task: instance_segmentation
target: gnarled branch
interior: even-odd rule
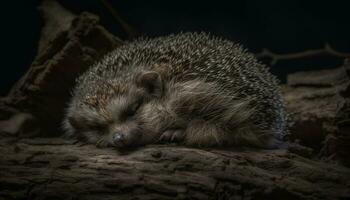
[[[320,49],[307,50],[302,52],[285,54],[281,54],[275,53],[265,48],[260,52],[254,55],[259,59],[267,58],[271,59],[270,63],[268,64],[273,65],[282,60],[286,60],[299,59],[307,57],[310,57],[322,55],[329,55],[341,58],[350,58],[350,53],[346,53],[340,52],[331,47],[328,43],[326,43],[324,48]]]

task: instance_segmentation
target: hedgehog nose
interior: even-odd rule
[[[116,132],[118,133],[114,133],[113,138],[113,143],[118,146],[122,146],[123,145],[125,141],[125,137],[124,136],[121,132]]]

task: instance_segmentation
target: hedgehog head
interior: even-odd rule
[[[66,118],[63,125],[66,132],[70,135],[76,136],[90,143],[95,143],[98,147],[112,146],[120,148],[124,147],[133,146],[141,143],[144,137],[146,131],[149,135],[152,130],[147,130],[147,127],[142,127],[145,116],[144,115],[149,104],[160,99],[163,94],[163,85],[161,77],[157,72],[151,71],[142,71],[133,77],[133,81],[129,81],[109,83],[104,86],[100,83],[98,88],[92,93],[88,93],[79,98],[73,98],[67,111]]]

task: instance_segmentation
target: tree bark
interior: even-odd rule
[[[348,168],[307,159],[283,150],[231,149],[199,149],[168,145],[153,145],[126,152],[119,152],[114,149],[99,149],[92,145],[83,145],[74,141],[57,138],[46,138],[24,139],[17,141],[12,141],[8,138],[1,138],[0,143],[1,156],[0,161],[0,196],[6,199],[343,199],[350,198],[350,172]]]

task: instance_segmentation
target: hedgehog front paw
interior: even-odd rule
[[[164,131],[160,137],[159,140],[161,142],[179,142],[183,141],[185,136],[184,131],[183,129],[169,129],[165,131]]]

